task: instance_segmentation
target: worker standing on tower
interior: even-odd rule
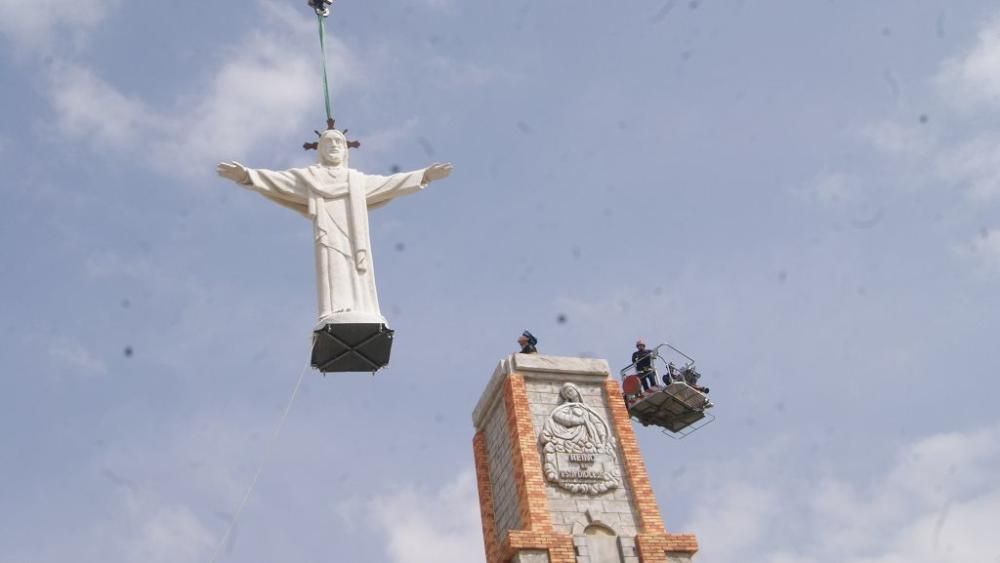
[[[536,346],[538,342],[537,338],[533,334],[526,330],[525,330],[517,340],[517,342],[521,347],[520,353],[525,354],[537,354],[538,352]]]

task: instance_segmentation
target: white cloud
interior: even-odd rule
[[[465,470],[453,482],[436,491],[426,491],[413,489],[375,498],[369,505],[369,513],[373,523],[386,538],[386,549],[391,563],[465,563],[484,560],[484,556],[478,499],[475,476],[471,470]]]
[[[12,563],[31,560],[41,563],[55,563],[65,561],[101,561],[107,563],[130,563],[140,561],[151,563],[202,563],[208,560],[212,553],[214,537],[195,513],[186,505],[167,502],[148,494],[120,491],[115,495],[112,512],[108,516],[83,522],[74,530],[49,543],[37,546],[30,552],[22,554],[7,552],[0,557],[12,557],[6,560]]]
[[[68,32],[82,32],[90,30],[104,19],[117,0],[78,0],[71,2],[56,0],[0,0],[0,33],[20,48],[28,50],[43,50],[48,48],[56,34]]]
[[[116,539],[119,544],[115,549],[121,554],[120,561],[143,561],[149,563],[198,563],[206,560],[215,542],[214,536],[191,510],[183,506],[159,505],[148,506],[133,500],[129,505],[127,520],[129,524],[123,527],[129,531]]]
[[[242,158],[260,142],[301,134],[303,140],[308,140],[309,132],[321,124],[306,124],[306,118],[319,114],[322,102],[318,77],[320,63],[313,37],[314,30],[306,17],[271,2],[261,2],[264,25],[230,50],[231,56],[213,75],[203,91],[170,113],[153,107],[137,97],[126,95],[85,67],[66,64],[57,64],[52,74],[51,100],[62,132],[68,136],[92,144],[101,149],[114,148],[143,158],[156,168],[177,174],[188,175],[210,169],[207,165],[221,158]],[[345,46],[334,37],[326,44],[334,91],[360,79],[360,73],[352,66]]]
[[[934,79],[937,89],[952,106],[957,115],[974,111],[1000,110],[1000,17],[996,17],[981,28],[974,46],[963,53],[944,62]],[[966,186],[973,201],[981,202],[1000,196],[1000,138],[988,128],[983,129],[981,120],[970,121],[973,133],[967,133],[951,146],[945,146],[932,161],[936,175],[941,181],[953,185],[956,180]],[[907,135],[895,135],[896,144],[918,150],[925,141],[921,141],[918,134],[912,132]],[[891,145],[895,138],[887,128],[878,138],[875,144]]]
[[[959,182],[967,187],[968,193],[974,202],[984,202],[1000,196],[1000,137],[992,133],[984,133],[972,139],[941,153],[935,162],[937,172],[942,181]]]
[[[51,102],[59,120],[59,127],[67,134],[73,137],[84,139],[100,148],[123,148],[137,143],[144,131],[153,131],[161,128],[162,124],[141,101],[127,97],[102,80],[87,68],[68,64],[58,64],[52,74],[58,82],[51,90]]]
[[[995,525],[1000,515],[1000,494],[992,493],[966,502],[944,506],[938,513],[926,513],[894,535],[889,537],[884,552],[874,556],[854,559],[858,563],[938,563],[943,562],[966,563],[994,563],[1000,560],[1000,545],[995,536]]]
[[[883,120],[862,128],[861,134],[872,146],[881,152],[890,156],[907,157],[922,157],[931,152],[934,148],[936,141],[925,126],[915,125],[905,125],[889,120]]]
[[[281,475],[292,473],[296,463],[317,466],[329,465],[335,452],[321,448],[308,449],[329,435],[324,429],[306,427],[305,435],[286,435],[284,442],[292,444],[293,451],[314,453],[323,460],[305,455],[297,456],[295,462],[282,466],[280,459],[265,456],[261,443],[276,413],[269,409],[226,405],[224,417],[215,412],[163,426],[157,425],[132,442],[116,440],[96,458],[74,466],[74,474],[93,479],[87,498],[87,516],[48,545],[26,545],[18,552],[0,552],[0,562],[60,563],[66,561],[90,561],[108,563],[205,563],[217,552],[224,528],[243,495],[257,464],[268,460],[264,478],[251,497],[251,519],[294,499],[296,514],[316,509],[315,495],[304,492],[305,503],[295,496],[295,486],[279,487],[267,493],[265,481],[281,483]],[[275,551],[282,551],[293,560],[302,560],[302,552],[279,545],[282,536],[253,528],[267,539],[253,546],[265,551],[259,560],[274,560]],[[124,407],[107,413],[108,426],[134,424],[143,417],[144,407]],[[236,552],[242,543],[255,543],[237,532],[231,537],[223,553]],[[312,521],[322,516],[322,512],[310,512],[305,519]],[[70,502],[70,509],[78,509],[78,504]],[[49,494],[39,500],[48,504]],[[248,525],[245,518],[239,525]]]
[[[938,90],[945,99],[950,102],[954,111],[959,114],[977,111],[1000,110],[1000,17],[996,17],[981,28],[974,46],[965,52],[944,62],[934,80]],[[932,160],[935,174],[941,182],[953,185],[956,181],[967,187],[970,196],[974,202],[982,202],[1000,197],[1000,138],[989,129],[982,129],[981,121],[972,121],[973,133],[964,135],[964,140],[959,139],[954,145],[943,147],[940,153]],[[900,137],[899,143],[921,144],[915,135]],[[891,142],[891,135],[882,134],[883,145]]]
[[[748,548],[756,545],[767,533],[772,522],[780,515],[778,506],[782,499],[781,495],[769,490],[746,483],[730,482],[718,489],[714,495],[727,499],[725,503],[709,501],[713,510],[711,514],[707,514],[707,507],[698,511],[692,523],[684,525],[682,529],[694,531],[698,535],[702,554],[698,557],[702,561],[717,561],[721,562],[745,560],[742,556]],[[716,537],[715,530],[726,530],[725,537]]]
[[[962,55],[946,61],[936,79],[938,86],[949,100],[959,109],[1000,109],[1000,18],[996,18],[980,30],[975,46]]]
[[[274,20],[286,26],[280,31],[256,32],[234,52],[234,57],[216,72],[210,87],[190,115],[178,117],[182,125],[167,148],[173,150],[177,164],[194,161],[217,158],[221,155],[244,155],[260,141],[298,134],[308,141],[312,129],[322,125],[305,123],[308,117],[318,115],[322,102],[320,91],[320,62],[314,45],[302,38],[312,38],[313,28],[303,29],[304,19],[289,20],[293,16],[265,3]],[[350,63],[346,47],[336,39],[328,39],[327,46],[330,74],[335,79],[331,85],[334,92],[358,80],[359,72]]]
[[[987,128],[983,129],[981,119],[959,120],[963,115],[973,111],[1000,110],[1000,16],[983,25],[974,45],[962,53],[943,62],[932,81],[937,91],[951,106],[942,109],[941,123],[958,122],[968,126],[954,136],[928,125],[884,119],[863,127],[860,133],[865,142],[884,156],[903,160],[897,174],[904,179],[903,186],[926,185],[930,180],[934,185],[949,188],[960,185],[973,203],[982,203],[1000,197],[1000,137]],[[834,173],[830,182],[816,184],[820,201],[841,200],[847,188]]]
[[[337,447],[315,447],[330,440],[329,425],[299,424],[294,431],[289,427],[271,455],[266,455],[264,441],[278,413],[268,408],[227,404],[222,412],[200,415],[143,433],[142,439],[129,442],[114,441],[101,455],[75,468],[78,474],[94,477],[95,503],[88,508],[88,519],[49,545],[23,546],[20,551],[0,553],[0,561],[54,563],[73,560],[112,563],[190,563],[210,561],[258,463],[265,461],[265,469],[221,560],[304,560],[337,550],[320,531],[334,514],[316,490],[334,495],[325,476],[308,487],[302,487],[302,467],[314,468],[305,475],[322,474],[324,468],[342,468],[344,462]],[[343,524],[352,529],[348,534],[376,538],[386,554],[376,560],[394,563],[467,563],[484,560],[475,474],[467,468],[441,487],[431,490],[403,486],[395,491],[349,501]],[[129,424],[140,418],[142,410],[132,407],[109,412],[107,425]]]
[[[960,190],[963,196],[951,216],[977,214],[994,206],[1000,199],[1000,136],[981,118],[983,112],[1000,111],[1000,15],[982,25],[973,45],[942,63],[932,79],[936,95],[948,102],[941,110],[935,126],[889,119],[880,120],[861,128],[861,139],[884,159],[876,166],[888,171],[889,177],[880,177],[870,173],[866,176],[847,170],[823,173],[801,193],[811,195],[824,206],[862,201],[869,196],[860,186],[893,185],[903,189],[926,188],[941,190]],[[992,277],[1000,273],[1000,237],[994,229],[965,242],[947,241],[942,245],[952,248],[979,271]]]
[[[1000,427],[990,427],[971,432],[940,434],[921,439],[900,449],[892,466],[861,481],[831,478],[794,481],[779,477],[780,447],[759,452],[754,461],[740,460],[696,473],[723,484],[701,502],[690,521],[681,528],[696,531],[703,549],[699,559],[707,563],[738,560],[774,563],[789,561],[869,563],[923,562],[993,563],[1000,558],[1000,538],[991,532],[1000,513]]]

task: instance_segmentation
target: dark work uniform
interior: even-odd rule
[[[529,343],[523,346],[520,353],[525,354],[536,354],[537,352],[537,348],[533,345]]]
[[[644,391],[646,391],[652,386],[656,386],[656,372],[652,362],[652,353],[647,349],[635,351],[632,355],[632,360],[637,371]]]

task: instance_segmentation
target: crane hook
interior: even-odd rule
[[[333,0],[308,0],[307,3],[311,8],[313,8],[317,16],[328,17],[330,13],[330,7],[333,3]]]

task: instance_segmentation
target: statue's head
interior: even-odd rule
[[[348,167],[348,142],[344,134],[335,129],[328,129],[320,135],[317,148],[318,154],[318,162],[323,165],[335,167]]]
[[[579,389],[574,384],[566,382],[568,383],[564,383],[560,391],[560,396],[563,403],[582,403],[583,401]]]
[[[305,150],[318,150],[318,161],[321,165],[335,167],[348,167],[348,149],[360,147],[360,141],[348,141],[346,137],[347,129],[340,131],[335,128],[335,122],[334,118],[327,118],[327,128],[324,132],[314,131],[319,138],[317,142],[307,142],[302,145]]]

